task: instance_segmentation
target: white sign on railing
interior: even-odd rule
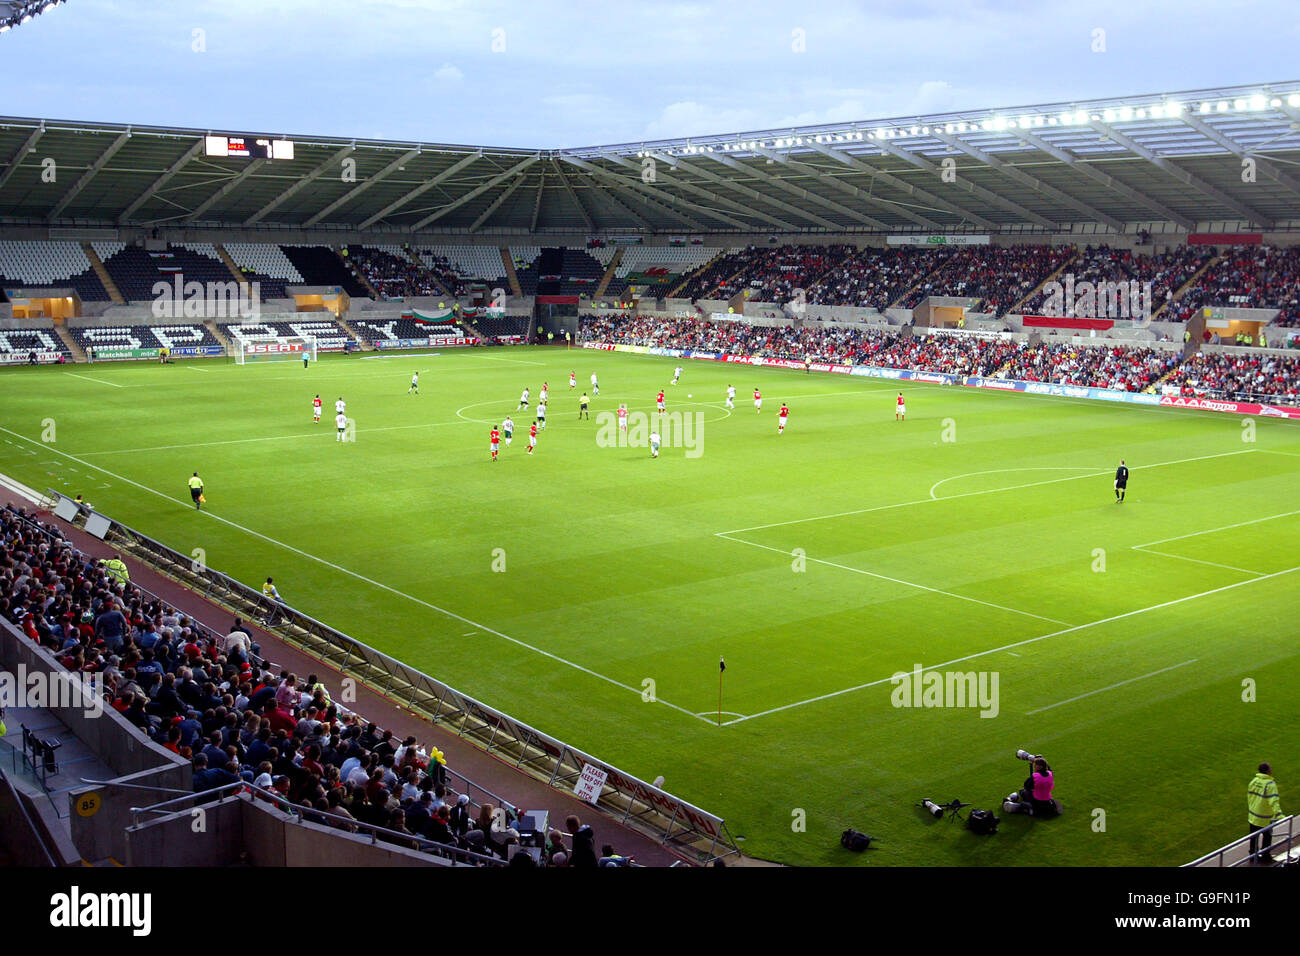
[[[607,772],[588,763],[584,765],[582,773],[574,789],[574,793],[580,799],[593,805],[597,803],[605,785],[608,776]]]

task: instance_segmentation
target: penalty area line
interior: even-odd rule
[[[1174,670],[1192,663],[1196,663],[1198,659],[1191,659],[1181,663],[1153,671],[1149,673],[1125,680],[1052,704],[1026,712],[1026,716],[1031,716],[1040,713],[1102,693],[1120,687]]]
[[[1299,571],[1299,565],[1294,567],[1179,598],[1020,641],[1015,642],[922,668],[922,672],[935,670],[1015,648],[1022,647],[1065,634],[1073,633],[1206,597]],[[891,682],[894,677],[887,677],[777,707],[724,723],[725,726],[765,716]]]

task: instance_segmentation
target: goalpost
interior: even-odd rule
[[[277,338],[257,339],[238,338],[233,344],[235,363],[241,365],[257,362],[276,361],[298,361],[306,357],[312,362],[317,361],[317,339],[313,337],[282,336]]]

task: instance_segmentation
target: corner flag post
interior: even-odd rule
[[[722,676],[726,668],[725,661],[720,655],[719,687],[718,706],[718,725],[721,726],[722,706],[722,687],[723,683]]]

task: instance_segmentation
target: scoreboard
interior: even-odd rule
[[[205,138],[205,155],[213,157],[226,157],[271,160],[294,160],[294,143],[288,140],[274,140],[267,137],[260,137],[251,135],[210,135]]]

